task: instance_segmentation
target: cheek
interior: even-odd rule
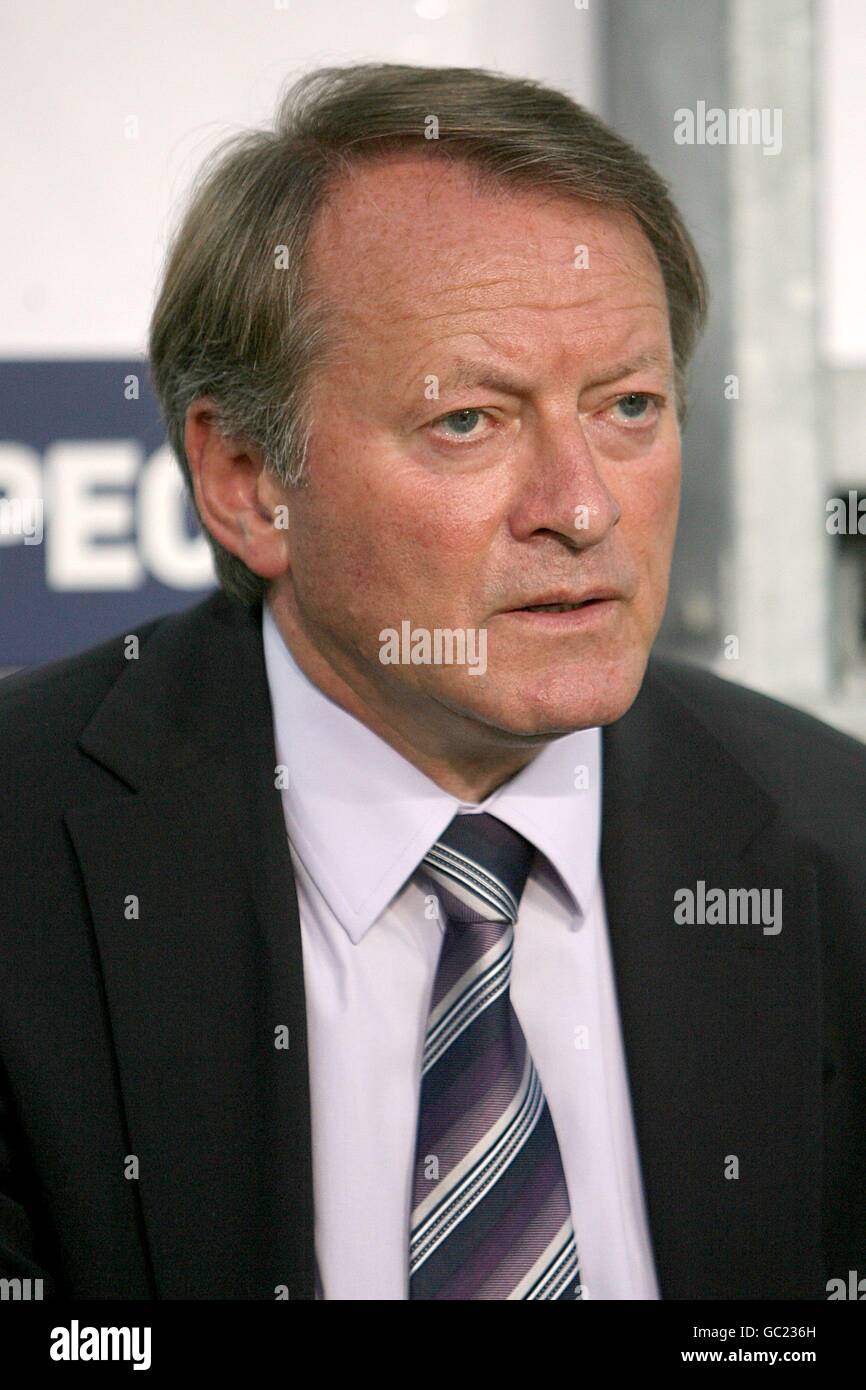
[[[488,549],[497,525],[496,499],[489,496],[476,479],[454,479],[408,469],[395,457],[389,466],[378,466],[356,495],[357,510],[353,520],[354,546],[370,554],[377,573],[385,577],[396,574],[408,589],[433,581],[446,582],[449,574],[469,573]],[[338,496],[328,500],[328,506],[346,506],[345,499]]]
[[[634,485],[629,501],[633,530],[643,537],[642,548],[647,554],[664,550],[671,542],[672,534],[676,526],[679,502],[680,479],[679,454],[672,457],[660,459],[656,465],[649,467],[634,479]]]
[[[656,599],[656,590],[666,583],[676,530],[679,499],[679,468],[672,465],[663,469],[653,469],[640,478],[632,477],[629,485],[617,496],[623,511],[617,529],[636,569],[643,578],[641,587],[643,604],[653,606]]]
[[[678,504],[678,488],[669,483],[654,489],[644,500],[643,513],[643,547],[646,554],[653,559],[654,563],[665,561],[671,551],[677,522]]]
[[[401,548],[405,548],[407,562],[439,574],[471,568],[487,548],[485,533],[478,523],[478,516],[471,510],[464,510],[428,493],[426,500],[415,510],[407,508],[394,523],[399,529]]]
[[[397,462],[392,470],[371,462],[365,475],[362,465],[338,476],[335,472],[299,493],[295,513],[296,536],[293,551],[295,586],[306,606],[341,612],[350,625],[367,617],[374,624],[393,619],[393,610],[417,612],[429,602],[437,603],[463,584],[482,551],[476,526],[481,509],[464,499],[449,496],[448,486],[431,478],[408,480]]]

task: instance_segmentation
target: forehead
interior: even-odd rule
[[[308,246],[308,268],[321,294],[335,307],[348,340],[391,342],[397,329],[403,353],[457,335],[478,334],[517,347],[526,333],[565,340],[576,337],[632,339],[637,331],[657,343],[668,343],[668,312],[664,285],[653,249],[634,219],[627,213],[544,190],[479,187],[472,166],[434,156],[399,153],[355,166],[333,185],[314,222]]]

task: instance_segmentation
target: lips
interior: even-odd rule
[[[573,611],[580,607],[585,606],[583,603],[573,603],[569,604],[564,603],[560,604],[548,604],[526,605],[521,611],[553,612],[555,613]]]
[[[534,611],[551,613],[573,611],[597,602],[619,599],[623,597],[621,593],[612,589],[598,589],[579,594],[561,592],[534,597],[501,611],[508,612]]]

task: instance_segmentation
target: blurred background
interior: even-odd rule
[[[693,367],[684,449],[683,506],[668,610],[658,647],[806,709],[866,740],[866,6],[859,0],[368,0],[129,0],[121,8],[104,0],[4,0],[1,17],[4,218],[0,230],[0,673],[64,657],[160,613],[193,605],[215,585],[209,552],[192,519],[150,389],[144,352],[148,321],[167,241],[195,171],[214,144],[240,127],[267,124],[285,82],[315,65],[371,60],[486,67],[545,80],[588,106],[646,153],[670,184],[707,267],[712,292],[711,319]]]

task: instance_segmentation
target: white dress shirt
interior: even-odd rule
[[[585,1293],[591,1299],[657,1299],[658,1293],[635,1141],[600,877],[601,736],[598,728],[565,736],[544,747],[528,765],[480,804],[466,804],[444,791],[371,730],[326,697],[297,667],[265,603],[263,634],[278,763],[288,770],[283,805],[299,900],[309,1052],[316,1257],[325,1299],[402,1300],[408,1299],[408,1241],[422,1051],[444,925],[424,912],[430,888],[415,877],[420,861],[457,813],[491,812],[541,850],[526,884],[515,934],[510,997],[538,1072],[559,1141]]]

